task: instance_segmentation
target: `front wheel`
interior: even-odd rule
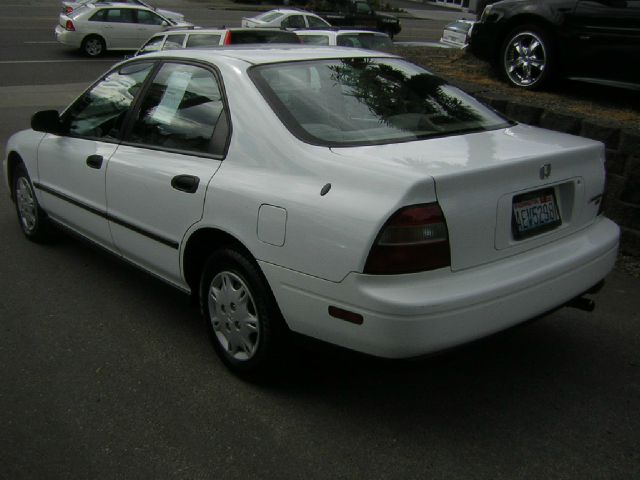
[[[16,207],[17,214],[20,226],[25,236],[29,239],[36,242],[43,242],[49,240],[51,236],[48,225],[46,215],[39,206],[30,178],[23,164],[19,164],[16,168],[13,179],[13,183]]]
[[[266,280],[253,261],[244,254],[232,249],[223,249],[212,254],[206,263],[201,279],[200,289],[201,307],[216,352],[226,366],[236,373],[250,375],[262,373],[272,373],[281,354],[286,327]]]
[[[553,56],[552,43],[545,32],[536,26],[530,25],[518,27],[506,37],[500,52],[500,63],[501,73],[508,82],[515,86],[533,90],[541,87],[547,83],[551,75]]]

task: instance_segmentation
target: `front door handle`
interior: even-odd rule
[[[103,162],[103,157],[100,155],[91,155],[87,157],[86,162],[89,167],[96,169],[100,169]]]
[[[174,177],[171,181],[171,186],[176,189],[188,193],[194,193],[197,191],[199,183],[199,178],[195,176],[189,175],[179,175]]]

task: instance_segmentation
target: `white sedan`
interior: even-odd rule
[[[185,22],[180,23],[163,16],[150,8],[124,3],[88,3],[68,14],[60,14],[58,24],[55,29],[56,40],[64,45],[79,48],[86,54],[90,56],[99,56],[107,50],[136,50],[153,34],[167,29],[180,27],[185,28],[193,26]]]
[[[120,3],[124,3],[138,6],[142,6],[150,9],[165,17],[177,22],[184,22],[184,15],[180,13],[154,7],[148,3],[141,0],[120,0]],[[88,4],[105,3],[100,0],[82,0],[72,1],[66,0],[62,2],[62,13],[67,15],[77,9]]]
[[[261,14],[255,17],[243,18],[240,25],[245,28],[277,28],[294,29],[317,28],[330,28],[331,26],[328,22],[317,15],[306,11],[294,9],[274,9]]]
[[[277,366],[293,332],[380,357],[395,358],[420,356],[489,335],[542,314],[593,291],[615,264],[620,229],[600,212],[604,186],[604,145],[591,140],[513,123],[422,68],[393,55],[350,48],[293,46],[210,50],[178,50],[148,54],[116,65],[59,115],[55,110],[35,113],[31,129],[14,134],[7,144],[4,171],[22,230],[29,240],[45,241],[51,224],[61,225],[199,299],[215,349],[224,363],[238,373],[255,373]]]

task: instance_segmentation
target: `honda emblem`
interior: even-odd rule
[[[544,164],[540,169],[539,173],[540,177],[543,180],[549,178],[549,177],[551,173],[551,164]]]

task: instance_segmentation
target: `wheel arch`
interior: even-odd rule
[[[183,275],[193,295],[197,295],[199,291],[199,284],[201,275],[207,259],[213,252],[222,248],[234,248],[246,255],[249,259],[255,263],[261,273],[254,256],[246,246],[235,237],[227,232],[217,228],[209,227],[205,227],[192,232],[186,242],[182,255]]]
[[[7,157],[7,181],[9,186],[11,199],[15,202],[14,174],[18,165],[24,163],[21,156],[15,151],[10,151]]]

